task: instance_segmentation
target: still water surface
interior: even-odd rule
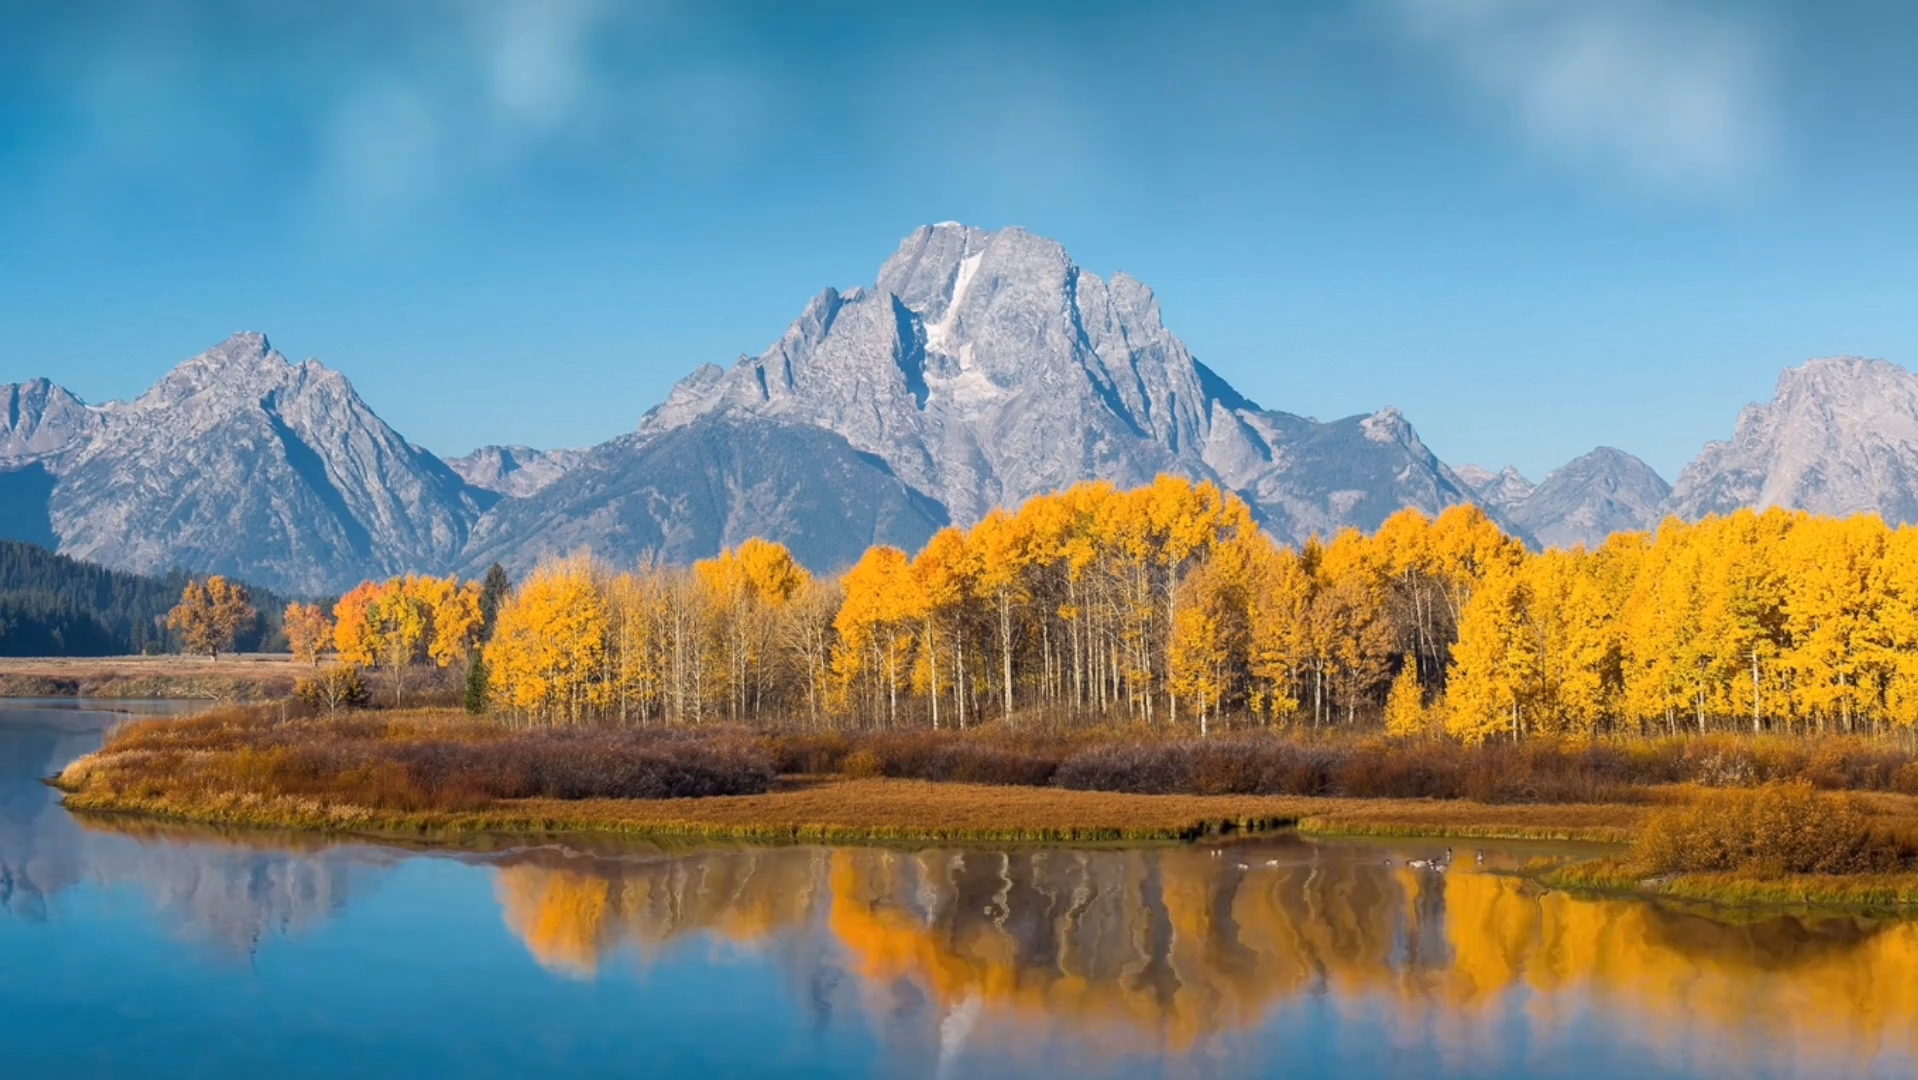
[[[97,745],[112,713],[0,702],[0,1076],[362,1076],[1044,1076],[1633,1077],[1904,1077],[1918,1064],[1918,924],[1788,918],[1718,921],[1637,902],[1546,894],[1495,871],[1538,854],[1516,846],[1491,851],[1482,870],[1468,851],[1443,875],[1404,866],[1439,847],[1324,844],[1289,838],[1227,848],[1053,849],[744,848],[581,851],[560,847],[462,855],[71,817],[38,780]]]

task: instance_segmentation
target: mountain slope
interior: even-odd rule
[[[1514,467],[1508,466],[1496,473],[1475,465],[1454,466],[1454,472],[1487,506],[1507,510],[1523,502],[1537,487]]]
[[[524,497],[538,492],[569,471],[584,459],[587,452],[582,450],[541,450],[519,445],[491,445],[478,448],[466,455],[444,459],[444,463],[472,487],[505,496]]]
[[[527,571],[542,558],[585,548],[615,563],[629,565],[650,555],[681,563],[708,556],[756,535],[786,544],[803,564],[822,570],[841,569],[874,543],[915,549],[947,522],[943,509],[899,480],[881,461],[853,449],[841,436],[815,427],[715,416],[685,424],[649,438],[628,437],[588,450],[579,463],[532,498],[503,501],[482,523],[464,557],[464,572],[475,577],[496,560],[517,573]]]
[[[0,385],[0,468],[14,466],[55,454],[92,437],[102,425],[102,416],[64,388],[42,378],[22,383]]]
[[[1658,524],[1672,487],[1640,459],[1611,447],[1600,447],[1556,470],[1518,502],[1506,508],[1511,521],[1545,547],[1599,546],[1613,533],[1649,530]]]
[[[175,567],[236,575],[272,587],[315,594],[344,588],[366,576],[445,566],[462,550],[472,524],[495,497],[470,488],[437,458],[410,445],[368,409],[343,376],[313,361],[291,364],[259,334],[240,334],[179,366],[140,398],[101,409],[102,426],[92,439],[63,453],[47,509],[63,553],[138,573],[162,572]]]
[[[1886,361],[1841,357],[1812,361],[1782,373],[1772,402],[1746,406],[1729,441],[1711,443],[1679,476],[1671,501],[1672,512],[1690,520],[1747,506],[1802,509],[1823,514],[1878,513],[1894,524],[1918,521],[1918,375]]]
[[[990,233],[948,222],[916,230],[881,268],[874,287],[823,291],[774,346],[725,370],[707,364],[686,378],[639,425],[641,442],[710,417],[805,426],[835,432],[856,450],[879,457],[900,480],[940,503],[955,522],[973,523],[991,509],[1091,478],[1136,486],[1161,473],[1215,480],[1246,495],[1282,540],[1349,526],[1371,527],[1404,505],[1434,511],[1475,497],[1421,442],[1395,409],[1327,424],[1258,407],[1204,367],[1165,326],[1153,291],[1122,272],[1107,281],[1077,266],[1059,244],[1015,228]]]

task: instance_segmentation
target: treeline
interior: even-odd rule
[[[1448,734],[1470,740],[1538,735],[1655,734],[1720,730],[1869,733],[1918,730],[1918,530],[1889,528],[1872,515],[1839,520],[1773,509],[1617,536],[1596,550],[1530,552],[1473,506],[1452,507],[1435,518],[1404,510],[1370,536],[1352,530],[1293,549],[1273,543],[1236,496],[1165,476],[1135,491],[1088,483],[938,534],[916,555],[878,546],[834,580],[808,575],[780,545],[756,540],[686,569],[653,564],[617,571],[582,555],[542,565],[506,602],[484,657],[492,706],[522,720],[669,723],[792,721],[843,728],[966,727],[987,721],[1132,722],[1204,734],[1221,725]]]
[[[190,578],[179,570],[159,578],[121,572],[56,554],[31,543],[0,540],[0,656],[95,656],[168,652],[178,647],[166,625]],[[272,651],[285,648],[277,613],[284,601],[267,592],[253,593],[262,603],[263,617],[240,635],[235,645],[243,651]]]

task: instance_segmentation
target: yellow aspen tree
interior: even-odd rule
[[[407,670],[420,659],[430,638],[432,626],[432,606],[415,583],[396,577],[378,592],[366,612],[366,622],[373,653],[392,678],[395,707],[402,702],[404,681]]]
[[[841,646],[835,657],[835,668],[848,701],[856,700],[858,687],[863,685],[869,693],[866,716],[883,713],[889,726],[898,723],[898,695],[904,659],[902,645],[910,636],[901,629],[902,616],[910,612],[912,586],[909,559],[900,549],[882,545],[871,548],[840,580],[845,596],[835,623]]]
[[[400,590],[409,595],[426,614],[427,632],[424,648],[426,657],[443,669],[468,658],[477,644],[484,621],[480,604],[482,587],[479,582],[462,583],[454,576],[439,578],[410,575],[400,581]]]
[[[484,651],[487,667],[507,703],[526,716],[578,724],[611,700],[605,678],[608,614],[596,567],[588,556],[576,555],[541,564],[500,608],[494,635]]]
[[[1907,733],[1918,730],[1918,529],[1906,524],[1889,534],[1873,588],[1880,597],[1879,614],[1885,645],[1889,653],[1889,678],[1885,695],[1887,717],[1895,727]]]
[[[959,728],[965,727],[964,662],[964,641],[956,614],[971,594],[977,571],[976,562],[962,530],[950,527],[937,532],[912,562],[911,573],[919,600],[920,626],[919,666],[929,697],[931,726],[940,728],[941,684],[953,690]],[[943,681],[940,674],[950,656],[950,675]]]
[[[1531,663],[1531,651],[1525,630],[1526,616],[1524,590],[1519,574],[1510,568],[1496,568],[1477,584],[1459,622],[1459,638],[1453,650],[1453,668],[1448,684],[1446,718],[1449,733],[1475,745],[1504,731],[1516,739],[1522,733],[1520,713]]]
[[[967,539],[978,557],[977,589],[993,604],[997,630],[1003,717],[1010,724],[1014,708],[1014,606],[1024,593],[1024,575],[1029,559],[1030,534],[1028,525],[996,508],[972,529]]]
[[[1384,718],[1386,732],[1393,736],[1403,738],[1427,734],[1427,715],[1424,704],[1416,654],[1408,657],[1391,684],[1386,703]]]
[[[842,607],[843,595],[839,582],[814,578],[801,585],[781,610],[781,633],[787,651],[803,675],[808,715],[815,729],[823,723],[834,697],[832,679],[834,650],[837,644],[835,622]]]
[[[288,604],[283,612],[283,623],[290,650],[296,662],[317,666],[321,655],[332,647],[333,625],[324,611],[317,606],[294,601]]]
[[[1268,721],[1288,719],[1300,708],[1301,681],[1307,666],[1306,628],[1314,590],[1312,575],[1298,552],[1279,548],[1263,533],[1248,538],[1246,545],[1253,582],[1248,614],[1248,668],[1255,686],[1251,696],[1254,710]]]
[[[370,619],[370,609],[385,587],[381,584],[369,581],[360,584],[342,596],[334,608],[335,650],[343,663],[357,667],[373,667],[379,662]]]

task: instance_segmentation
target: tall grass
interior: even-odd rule
[[[1899,840],[1876,829],[1854,797],[1820,793],[1804,780],[1749,789],[1705,792],[1689,804],[1664,808],[1650,814],[1632,850],[1628,863],[1645,874],[1731,872],[1769,878],[1795,874],[1876,874],[1907,870],[1913,853]]]
[[[688,732],[596,729],[520,732],[414,714],[350,713],[328,718],[280,717],[265,709],[229,708],[182,720],[143,720],[115,730],[100,753],[76,763],[61,778],[63,785],[86,787],[97,795],[119,791],[143,797],[195,798],[214,794],[309,797],[381,810],[473,810],[507,799],[653,799],[766,792],[776,776],[770,758],[757,740],[740,736],[696,737]]]
[[[970,732],[908,732],[769,736],[770,753],[781,772],[1043,786],[1147,794],[1232,794],[1457,799],[1491,803],[1580,803],[1645,801],[1652,787],[1681,783],[1726,788],[1797,779],[1827,790],[1898,791],[1918,795],[1918,766],[1912,754],[1866,738],[1827,740],[1817,744],[1781,737],[1704,736],[1641,740],[1558,741],[1545,739],[1471,746],[1444,740],[1413,742],[1373,737],[1314,740],[1263,734],[1241,734],[1211,739],[1166,738],[1148,729],[1125,728],[1049,734],[988,729]]]

